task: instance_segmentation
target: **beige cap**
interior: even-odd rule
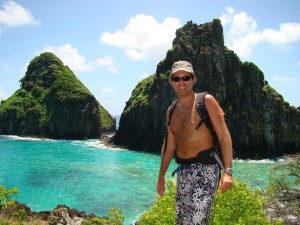
[[[171,79],[173,74],[178,71],[182,70],[190,73],[195,77],[192,65],[190,65],[192,64],[186,61],[178,61],[173,64],[171,72],[169,76],[169,81],[170,85],[172,83],[172,79]]]

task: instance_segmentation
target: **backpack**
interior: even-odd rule
[[[201,119],[194,129],[198,129],[197,130],[202,126],[203,122],[210,131],[213,139],[214,146],[215,146],[213,154],[221,169],[225,168],[224,167],[222,161],[222,157],[221,150],[218,139],[210,119],[209,114],[206,108],[204,101],[205,96],[208,92],[200,92],[202,93],[197,93],[195,106],[198,113]],[[168,133],[167,128],[170,124],[172,116],[179,99],[173,101],[170,107],[169,118],[169,120],[166,125],[165,142],[164,149],[164,153],[165,153],[167,146]]]

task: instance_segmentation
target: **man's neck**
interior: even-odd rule
[[[179,102],[182,106],[183,105],[189,102],[194,100],[195,98],[195,93],[193,92],[190,93],[186,95],[183,95],[179,96]]]

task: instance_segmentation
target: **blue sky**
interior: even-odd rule
[[[291,105],[300,106],[300,0],[294,0],[192,0],[20,0],[0,0],[0,100],[5,99],[13,94],[20,86],[19,80],[24,76],[29,62],[36,56],[46,51],[50,51],[57,55],[62,61],[72,69],[75,74],[93,94],[102,105],[113,115],[120,115],[135,86],[144,78],[154,73],[160,60],[165,58],[167,50],[171,48],[176,29],[191,21],[198,24],[210,22],[215,18],[220,18],[224,29],[225,45],[236,53],[242,61],[249,61],[254,63],[264,72],[265,78]]]

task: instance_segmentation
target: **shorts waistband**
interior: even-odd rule
[[[218,163],[215,158],[214,155],[214,147],[212,147],[212,148],[200,151],[197,155],[197,156],[187,159],[182,159],[176,156],[175,154],[175,159],[176,163],[181,164],[193,164],[197,163],[208,164],[216,164]]]

